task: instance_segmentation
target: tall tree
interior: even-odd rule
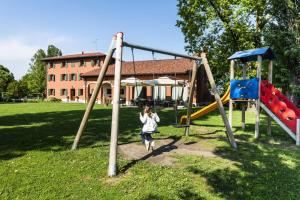
[[[5,92],[7,89],[8,84],[14,80],[14,78],[13,74],[9,71],[10,70],[2,65],[0,65],[0,93],[3,92]]]
[[[39,49],[35,54],[31,60],[30,66],[29,73],[28,87],[31,93],[45,93],[46,83],[46,74],[45,63],[41,60],[44,58],[49,57],[58,56],[62,55],[62,52],[58,48],[53,45],[49,45],[47,49],[47,54],[43,49]]]
[[[272,18],[267,26],[267,30],[264,35],[266,43],[270,45],[275,50],[277,58],[274,67],[275,81],[276,85],[282,88],[282,90],[293,102],[298,103],[300,95],[300,0],[272,0],[271,3],[272,8],[271,10]]]
[[[190,52],[199,52],[203,51],[208,53],[213,72],[216,76],[218,80],[228,80],[228,66],[227,58],[236,51],[264,46],[269,46],[273,47],[278,58],[275,63],[274,71],[278,77],[280,85],[285,93],[287,94],[291,91],[290,97],[294,100],[299,88],[299,38],[299,12],[300,4],[299,0],[198,0],[178,0],[178,14],[180,18],[176,25],[181,28],[187,44],[186,49]]]

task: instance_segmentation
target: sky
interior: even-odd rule
[[[176,52],[181,53],[185,53],[184,46],[184,37],[179,28],[175,26],[177,18],[177,0],[153,0],[149,1],[141,0],[53,0],[28,0],[24,1],[16,0],[10,0],[8,1],[0,0],[0,63],[9,69],[14,75],[16,79],[20,79],[28,71],[31,58],[38,49],[42,49],[46,50],[48,45],[52,44],[61,49],[64,55],[82,52],[89,52],[100,51],[105,53],[111,41],[112,37],[115,33],[120,31],[124,33],[124,40],[129,42]],[[152,59],[152,54],[148,52],[143,52],[136,49],[135,54],[135,60]],[[124,49],[123,60],[131,60],[131,53],[130,49]],[[155,55],[155,59],[170,58],[162,55]]]

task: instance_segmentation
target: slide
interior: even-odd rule
[[[271,117],[287,132],[288,132],[291,137],[295,139],[296,128],[297,124],[297,119],[300,119],[300,109],[295,105],[284,95],[270,83],[266,80],[261,81],[261,106],[268,114]]]
[[[193,120],[201,117],[213,111],[218,108],[217,102],[216,101],[212,103],[191,114],[191,120]],[[222,97],[221,100],[223,104],[226,104],[230,99],[230,87],[228,87],[227,91],[225,93]],[[185,115],[183,115],[180,119],[180,124],[182,124],[186,123],[187,116]]]

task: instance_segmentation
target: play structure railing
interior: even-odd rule
[[[300,119],[300,109],[298,108],[284,95],[270,83],[266,80],[261,81],[261,101],[287,126],[291,129],[293,133],[296,133],[297,125],[297,119]]]

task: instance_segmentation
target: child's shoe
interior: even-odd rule
[[[147,140],[145,140],[145,146],[147,151],[149,151],[150,147],[150,142]]]

